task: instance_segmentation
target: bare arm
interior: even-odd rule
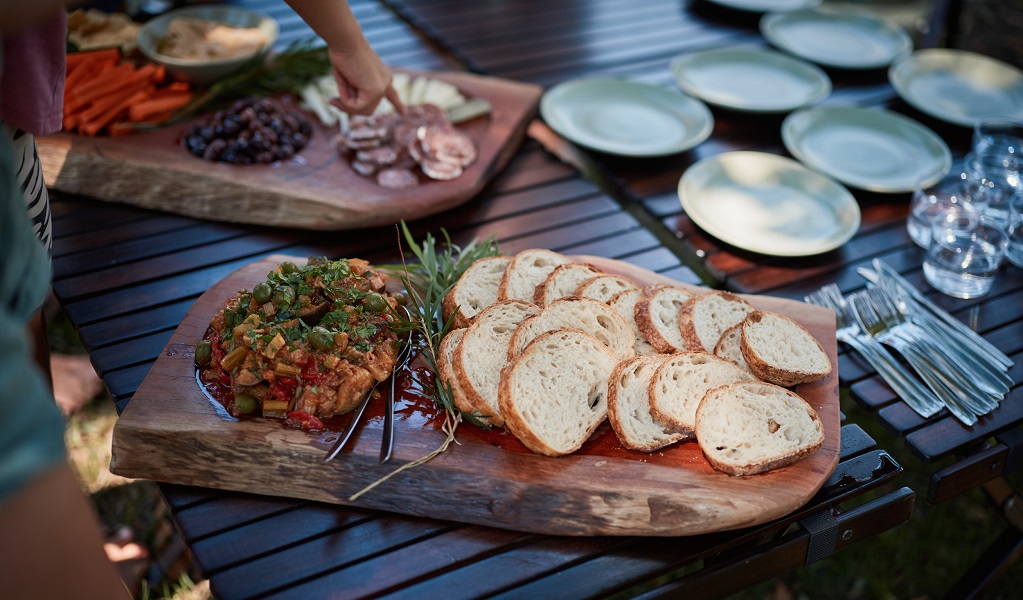
[[[285,0],[289,5],[328,45],[331,61],[334,67],[334,77],[338,84],[340,97],[335,103],[341,110],[356,114],[371,114],[384,96],[401,111],[402,106],[391,84],[391,72],[374,51],[363,34],[359,25],[346,0]]]

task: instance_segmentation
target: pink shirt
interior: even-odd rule
[[[66,15],[62,13],[55,18],[34,27],[2,38],[3,52],[0,67],[0,118],[12,126],[35,135],[43,135],[60,130],[62,123],[62,114],[66,61]]]

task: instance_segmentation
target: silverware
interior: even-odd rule
[[[390,392],[387,398],[385,413],[385,419],[379,461],[382,465],[390,459],[393,449],[394,431],[393,423],[394,417],[397,373],[399,369],[404,369],[411,355],[412,343],[412,331],[410,330],[408,338],[399,352],[390,377]],[[409,309],[405,308],[407,314]]]
[[[345,446],[353,433],[377,387],[381,383],[377,381],[367,394],[355,411],[345,430],[328,452],[323,462],[328,462],[334,458]]]
[[[916,412],[926,418],[940,412],[944,406],[942,402],[905,369],[877,340],[861,331],[846,301],[836,284],[828,284],[816,292],[810,294],[803,299],[809,303],[832,309],[836,314],[836,337],[857,351],[881,376],[902,400]]]

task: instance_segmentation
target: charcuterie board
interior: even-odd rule
[[[377,461],[383,424],[381,401],[372,403],[352,442],[332,463],[322,462],[337,433],[310,434],[261,419],[235,421],[205,395],[195,377],[194,350],[212,318],[228,297],[263,280],[274,265],[291,257],[273,256],[240,269],[203,294],[191,308],[114,427],[112,472],[128,477],[376,508],[395,512],[539,533],[573,535],[691,535],[751,526],[778,518],[802,506],[819,490],[839,462],[840,420],[837,371],[820,381],[794,388],[819,413],[826,437],[820,450],[791,465],[755,476],[735,477],[713,470],[695,443],[675,445],[650,454],[623,449],[605,422],[576,454],[555,458],[533,454],[502,430],[487,431],[463,424],[456,435],[459,443],[429,462],[398,474],[352,502],[349,497],[392,471],[435,450],[445,439],[440,412],[428,401],[408,392],[399,394],[395,423],[396,441],[392,462],[382,465]],[[831,311],[784,299],[748,295],[755,307],[786,314],[801,323],[821,342],[833,365],[837,365],[834,316]],[[574,258],[645,284],[663,283],[691,287],[626,263],[590,256]]]
[[[475,196],[507,163],[522,140],[543,91],[539,86],[461,72],[440,72],[429,76],[455,85],[465,96],[489,101],[491,114],[458,125],[478,146],[478,158],[457,180],[431,181],[411,189],[390,189],[378,186],[373,179],[355,173],[334,147],[335,131],[322,127],[309,115],[315,131],[308,145],[294,158],[267,165],[233,165],[208,161],[192,156],[178,142],[188,122],[128,136],[90,137],[60,133],[36,139],[46,184],[51,189],[211,220],[324,230],[363,228],[419,218],[458,206]]]

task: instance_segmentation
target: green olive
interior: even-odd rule
[[[311,327],[309,334],[309,341],[314,347],[320,350],[325,350],[331,348],[334,342],[334,334],[322,327],[318,326]]]
[[[197,345],[195,349],[195,359],[196,363],[202,366],[208,366],[210,363],[212,355],[212,345],[210,340],[202,340]]]
[[[247,394],[239,394],[235,396],[233,404],[235,414],[248,414],[256,412],[259,408],[259,404],[256,398]]]
[[[267,282],[262,282],[253,287],[252,296],[258,304],[264,304],[270,301],[272,297],[273,290]]]
[[[281,273],[284,273],[286,275],[289,273],[293,273],[299,269],[294,263],[289,260],[287,260],[281,263]]]
[[[275,306],[279,308],[284,308],[289,306],[296,300],[296,294],[294,289],[289,286],[281,286],[274,291],[272,297],[272,301]]]
[[[376,293],[369,293],[362,302],[366,310],[375,313],[380,313],[385,311],[388,309],[389,305],[386,298],[382,294]]]
[[[399,292],[392,294],[392,296],[397,304],[401,306],[405,306],[407,304],[408,300],[407,296],[404,293]]]

